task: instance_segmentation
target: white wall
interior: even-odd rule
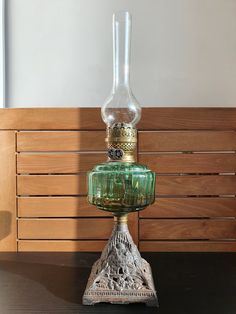
[[[112,13],[117,10],[128,9],[133,16],[131,83],[134,93],[143,106],[236,106],[236,0],[84,0],[7,0],[7,107],[54,106],[100,106],[110,91],[112,80]]]
[[[5,25],[5,4],[4,0],[0,0],[0,108],[6,107],[5,106],[5,61],[4,63],[5,59]]]

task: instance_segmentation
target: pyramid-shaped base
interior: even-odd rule
[[[158,302],[152,276],[150,265],[141,257],[139,252],[130,235],[126,224],[116,224],[110,239],[105,247],[99,260],[97,260],[93,266],[83,298],[83,305],[91,305],[102,302],[118,304],[139,303],[145,303],[149,306],[158,306]]]

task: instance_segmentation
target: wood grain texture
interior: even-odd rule
[[[156,194],[159,195],[229,195],[235,194],[236,188],[236,175],[170,175],[168,176],[157,176],[156,185]],[[17,180],[17,194],[20,195],[87,195],[86,176],[87,175],[82,174],[78,175],[18,175]]]
[[[100,240],[87,240],[85,241],[79,240],[27,240],[19,240],[18,243],[18,251],[21,252],[78,252],[76,251],[83,252],[101,252],[102,250],[105,246],[107,242],[108,241]]]
[[[18,218],[38,218],[79,217],[113,217],[112,213],[100,210],[99,211],[96,207],[89,204],[86,197],[17,197],[18,205]],[[128,221],[129,229],[135,243],[138,244],[138,213],[130,213]],[[102,221],[100,227],[98,228],[102,228]]]
[[[54,218],[48,219],[35,219],[18,219],[18,238],[21,239],[86,239],[108,239],[111,233],[113,225],[113,218],[97,218],[71,219],[67,218],[55,219]]]
[[[207,239],[215,240],[232,239],[236,240],[236,219],[141,219],[139,223],[139,230],[140,240],[166,240],[164,239],[174,240]]]
[[[236,150],[236,131],[195,131],[139,131],[138,143],[140,152],[159,152],[163,151],[165,152],[198,151],[232,151]]]
[[[139,248],[141,252],[236,252],[236,241],[140,241]]]
[[[156,185],[157,200],[155,204],[139,213],[140,223],[137,212],[130,215],[129,228],[138,245],[139,231],[143,233],[142,224],[151,221],[154,227],[147,227],[147,232],[152,236],[156,233],[161,236],[160,241],[156,238],[141,240],[140,248],[144,243],[149,251],[153,242],[153,250],[161,250],[168,241],[167,250],[191,250],[191,243],[196,250],[234,251],[235,241],[217,241],[224,236],[228,239],[235,234],[235,219],[193,219],[197,218],[209,218],[235,217],[235,197],[222,197],[236,194],[236,176],[232,174],[236,171],[235,153],[231,152],[236,150],[236,108],[144,108],[141,122],[138,125],[139,131],[138,136],[139,162],[147,164],[158,173]],[[83,242],[90,243],[91,250],[96,250],[96,239],[104,235],[102,219],[112,222],[107,213],[88,205],[84,196],[87,192],[86,175],[81,173],[90,169],[96,164],[105,160],[104,149],[105,126],[100,117],[100,108],[30,108],[28,109],[0,109],[0,129],[17,130],[18,171],[17,188],[11,201],[15,203],[15,195],[21,195],[18,200],[19,231],[37,233],[45,232],[45,238],[26,238],[18,242],[19,248],[33,250],[34,242],[40,251],[43,247],[54,250],[73,250],[73,244],[77,243],[74,250],[84,250]],[[90,239],[82,238],[92,220],[100,220],[97,229],[93,226],[92,232],[101,234]],[[4,197],[8,198],[8,186],[2,177],[0,182],[4,187]],[[10,162],[15,175],[15,156]],[[53,232],[61,238],[50,238],[48,233]],[[76,225],[88,220],[87,224],[79,229]],[[162,238],[169,230],[172,238]],[[220,172],[230,172],[232,175],[216,175]],[[198,152],[194,154],[177,154],[177,152]],[[205,240],[205,236],[210,236],[214,241]],[[81,231],[81,238],[77,238],[77,230]],[[100,238],[99,249],[105,238]],[[208,196],[206,197],[182,197],[184,196]],[[16,233],[13,241],[16,246]],[[171,155],[164,152],[176,152]],[[67,234],[73,238],[66,238]],[[5,166],[5,161],[0,163]],[[200,152],[212,152],[202,154]],[[4,155],[0,154],[0,160]],[[66,225],[62,224],[66,220]]]
[[[220,195],[235,195],[236,187],[236,175],[184,175],[174,176],[168,175],[170,176],[157,176],[156,185],[156,194],[159,195]]]
[[[236,130],[236,108],[213,108],[215,107],[207,108],[208,107],[202,108],[193,107],[185,108],[178,107],[172,108],[154,108],[142,108],[142,117],[140,122],[137,127],[141,130]]]
[[[105,211],[99,210],[94,206],[89,204],[86,197],[20,197],[17,199],[18,203],[18,217],[28,218],[37,217],[101,217],[112,216],[112,214]]]
[[[154,171],[158,173],[227,173],[236,172],[236,153],[208,153],[210,154],[202,153],[199,154],[195,153],[193,154],[139,154],[139,162],[147,165]]]
[[[129,231],[133,239],[134,243],[138,246],[139,240],[139,219],[138,212],[133,212],[128,215],[128,225]]]
[[[28,131],[26,132],[22,131],[17,133],[17,151],[22,152],[43,152],[56,151],[60,152],[69,151],[101,151],[106,149],[105,140],[106,133],[103,131],[39,131]]]
[[[101,113],[100,108],[6,108],[4,109],[0,109],[0,122],[1,120],[0,128],[3,129],[26,130],[95,130],[105,130],[105,125],[101,118]]]
[[[39,153],[31,154],[25,153],[21,153],[17,155],[17,173],[30,173],[34,174],[36,173],[40,174],[55,173],[71,173],[86,172],[90,170],[97,164],[106,161],[106,153],[81,153],[83,154],[75,153]]]
[[[15,198],[16,192],[16,182],[15,178],[16,172],[15,149],[15,131],[0,131],[0,251],[16,251],[17,247],[16,240],[16,202]]]
[[[104,130],[105,126],[101,118],[100,112],[100,108],[11,108],[7,109],[0,109],[0,129],[27,130],[99,130]],[[141,130],[227,130],[236,130],[236,109],[234,108],[186,108],[162,108],[142,108],[142,118],[137,127]]]
[[[21,175],[17,177],[17,194],[20,195],[87,195],[86,174],[81,174],[79,175]]]
[[[183,218],[206,217],[236,217],[236,197],[221,198],[223,197],[180,197],[178,198],[156,198],[155,203],[139,213],[139,218]]]

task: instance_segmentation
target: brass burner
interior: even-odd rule
[[[135,161],[135,155],[137,140],[137,129],[132,126],[128,124],[121,123],[117,123],[112,126],[107,128],[107,133],[106,140],[108,151],[108,161],[136,162]]]

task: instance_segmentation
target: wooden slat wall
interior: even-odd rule
[[[106,133],[105,131],[98,131],[94,132],[88,131],[82,131],[78,132],[74,131],[45,131],[41,132],[22,132],[18,133],[17,140],[17,152],[50,152],[55,151],[59,152],[70,151],[104,151],[104,140]]]
[[[16,251],[17,247],[16,239],[17,235],[16,220],[16,201],[15,197],[16,193],[16,179],[15,181],[16,173],[15,146],[15,131],[0,131],[0,251]]]
[[[77,196],[41,197],[22,197],[24,196],[18,198],[18,217],[26,218],[35,217],[103,217],[112,216],[111,213],[99,210],[96,207],[89,204],[86,196]]]
[[[235,131],[195,131],[173,131],[139,131],[139,162],[146,164],[157,173],[157,183],[156,187],[157,197],[154,204],[139,214],[139,230],[140,250],[146,251],[236,251],[236,203],[235,199],[236,189],[236,156],[235,152],[236,142]]]
[[[11,214],[11,233],[0,241],[0,250],[39,251],[100,251],[104,246],[112,228],[112,217],[110,213],[100,211],[87,203],[86,195],[87,191],[86,172],[96,164],[105,160],[104,125],[100,117],[100,109],[87,109],[70,108],[64,109],[50,108],[48,109],[0,109],[0,126],[1,158],[0,171],[5,175],[0,178],[1,187],[0,214],[6,207]],[[140,163],[146,164],[157,173],[156,190],[156,202],[142,212],[130,214],[129,225],[132,234],[141,251],[236,251],[236,156],[236,108],[145,108],[139,125],[137,158]]]
[[[100,240],[104,239],[108,239],[111,232],[113,221],[109,218],[100,218],[102,219],[94,218],[73,219],[69,218],[41,218],[37,219],[33,218],[27,219],[21,218],[23,219],[19,219],[18,228],[18,238],[21,239],[53,239],[62,240],[66,239],[71,240],[75,240],[79,239],[88,240],[96,239]]]
[[[104,124],[101,118],[101,112],[100,108],[14,108],[10,109],[0,109],[0,118],[1,124],[0,129],[15,130],[100,130],[104,130]],[[236,130],[236,112],[235,108],[225,108],[222,103],[223,108],[183,108],[179,107],[171,108],[142,108],[142,118],[138,125],[138,130],[217,130]]]
[[[63,131],[17,131],[17,194],[18,216],[18,251],[68,251],[72,250],[87,251],[100,251],[104,246],[111,233],[113,222],[112,213],[101,211],[88,204],[86,196],[87,192],[86,174],[93,166],[106,160],[104,137],[105,139],[105,131]],[[135,241],[138,245],[138,213],[132,213],[129,220],[129,227]]]

